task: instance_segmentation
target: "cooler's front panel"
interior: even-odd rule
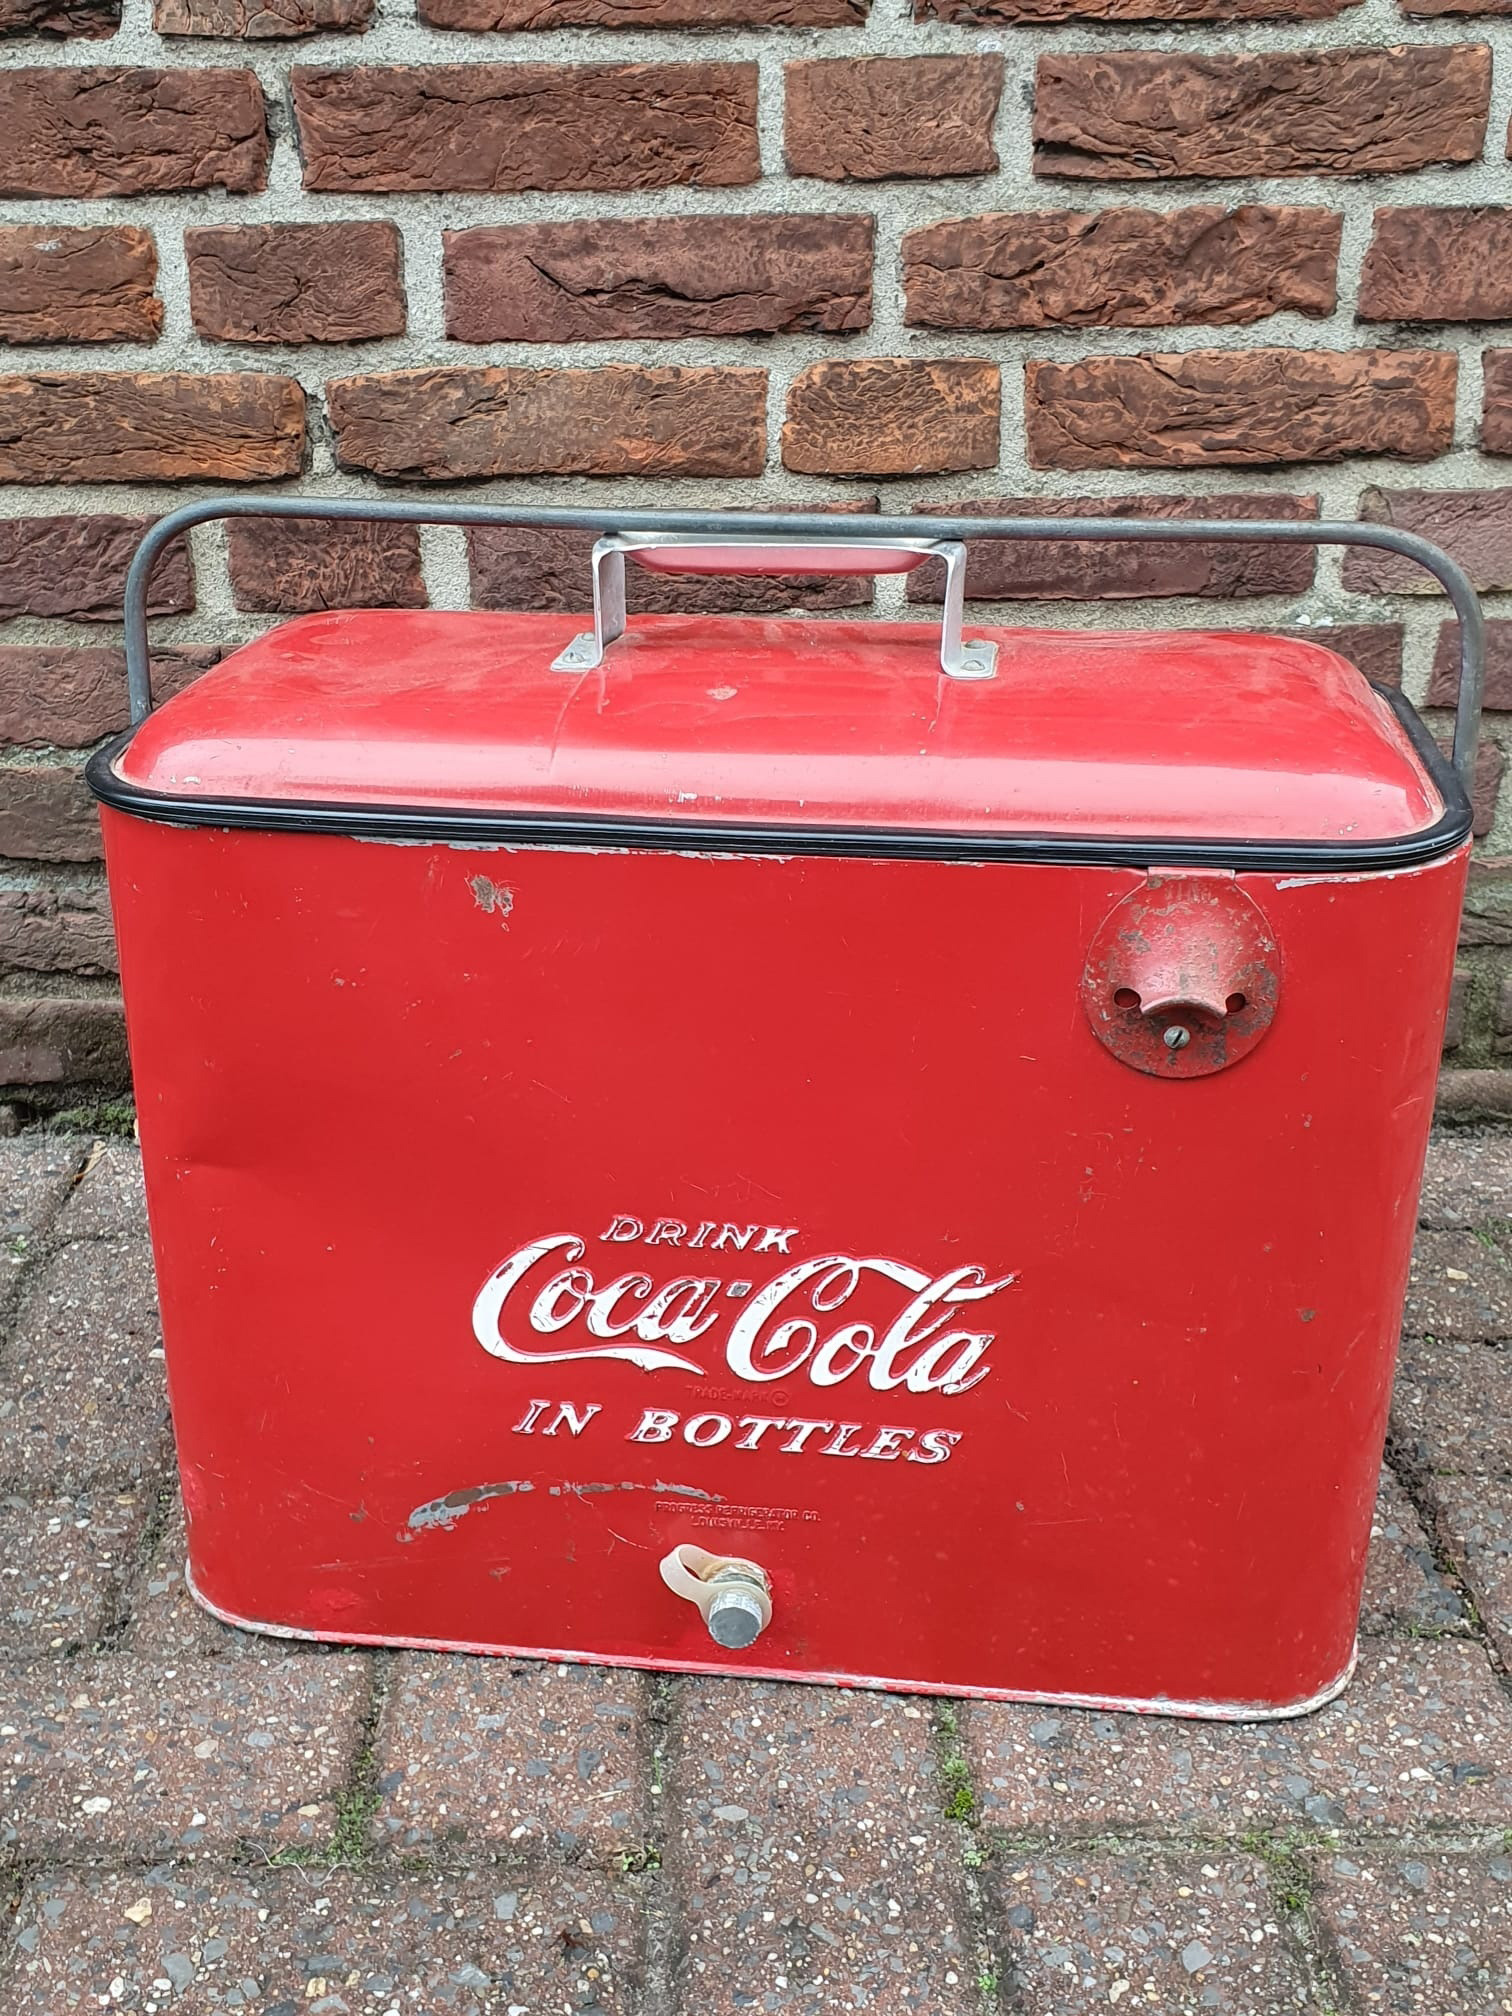
[[[105,812],[194,1577],[203,1599],[233,1619],[333,1638],[444,1644],[723,1671],[1230,1711],[1297,1707],[1338,1683],[1349,1668],[1464,858],[1398,874],[1237,878],[1275,939],[1275,1016],[1256,1048],[1211,1075],[1163,1081],[1096,1040],[1082,998],[1090,946],[1142,875],[1114,868],[404,844],[161,826]],[[723,1652],[658,1570],[679,1544],[753,1560],[771,1577],[772,1622],[748,1652]]]

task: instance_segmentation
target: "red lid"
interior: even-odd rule
[[[174,796],[800,826],[898,828],[924,832],[1342,842],[1386,841],[1433,827],[1445,805],[1393,712],[1349,662],[1317,644],[1242,633],[971,631],[1000,644],[995,678],[965,681],[940,676],[936,625],[692,617],[637,617],[596,672],[569,674],[550,669],[583,620],[565,615],[339,612],[296,619],[232,654],[145,721],[115,766],[124,782]]]

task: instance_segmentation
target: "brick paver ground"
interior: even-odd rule
[[[35,1134],[0,1145],[0,2016],[119,2010],[173,2016],[1085,2016],[1107,2011],[1190,2016],[1512,2016],[1512,1133],[1455,1131],[1433,1143],[1365,1596],[1359,1674],[1343,1698],[1305,1720],[1243,1727],[277,1643],[216,1624],[188,1596],[137,1157],[130,1143]]]

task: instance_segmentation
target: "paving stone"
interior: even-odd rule
[[[127,1657],[11,1665],[0,1677],[0,1842],[26,1856],[66,1859],[115,1851],[144,1857],[224,1849],[242,1841],[317,1845],[330,1837],[336,1795],[351,1766],[369,1693],[366,1659],[350,1655],[317,1660],[283,1657],[262,1663],[207,1660],[168,1665]]]
[[[1415,1245],[1404,1322],[1407,1334],[1441,1338],[1493,1341],[1512,1340],[1512,1267],[1506,1254],[1492,1242],[1467,1231],[1420,1231]]]
[[[146,1211],[139,1151],[133,1142],[111,1139],[92,1143],[82,1176],[64,1206],[56,1228],[60,1240],[145,1234]]]
[[[216,1656],[268,1658],[295,1654],[309,1649],[299,1642],[276,1639],[225,1625],[205,1611],[188,1591],[185,1575],[187,1548],[182,1504],[176,1490],[165,1526],[151,1557],[133,1579],[126,1592],[127,1624],[121,1641],[124,1651],[163,1660]]]
[[[1316,2009],[1305,1962],[1274,1904],[1267,1868],[1251,1857],[1116,1855],[1091,1860],[1071,1857],[1008,1858],[993,1883],[1017,1996],[1014,2006],[1030,2016],[1087,2016],[1116,2007],[1221,2016],[1281,2016],[1281,2012]]]
[[[84,1144],[74,1138],[44,1135],[25,1135],[0,1139],[0,1241],[11,1269],[22,1264],[37,1230],[67,1190],[84,1157]]]
[[[392,2016],[397,2009],[423,2016],[532,2016],[578,2011],[585,2016],[629,2016],[637,1997],[638,1905],[602,1878],[587,1872],[397,1876],[373,1871],[158,1869],[129,1872],[50,1872],[32,1879],[20,1901],[10,1973],[0,1983],[0,2016],[60,2016],[101,2007],[178,2016],[224,2016],[235,2009],[270,2016]]]
[[[1442,1479],[1436,1480],[1436,1493],[1443,1509],[1449,1543],[1472,1594],[1477,1609],[1492,1636],[1504,1661],[1512,1659],[1512,1484],[1500,1479]]]
[[[104,1491],[89,1495],[31,1501],[15,1496],[0,1497],[0,1658],[72,1651],[93,1642],[105,1626],[119,1584],[128,1568],[147,1511],[144,1493]]]
[[[976,1967],[964,1938],[959,1851],[941,1814],[945,1794],[934,1760],[929,1709],[895,1698],[794,1686],[699,1681],[684,1694],[676,1773],[680,1835],[673,1851],[683,1894],[682,2008],[707,2016],[801,2011],[803,2016],[864,2009],[882,2016],[948,2016],[978,2009]]]
[[[608,1862],[621,1855],[639,1859],[647,1837],[648,1728],[644,1677],[626,1670],[537,1664],[521,1667],[499,1660],[458,1655],[405,1654],[398,1664],[379,1735],[380,1835],[402,1847],[491,1842],[523,1855],[544,1847],[574,1861]]]
[[[1436,1130],[1429,1143],[1419,1210],[1421,1224],[1439,1229],[1468,1228],[1512,1213],[1512,1128],[1453,1128]]]
[[[34,1492],[74,1488],[88,1483],[133,1481],[159,1465],[166,1451],[168,1414],[150,1254],[143,1240],[73,1242],[54,1255],[29,1289],[18,1316],[15,1334],[0,1356],[0,1481]]]
[[[1486,1475],[1512,1475],[1512,1352],[1479,1343],[1406,1338],[1401,1347],[1392,1406],[1392,1437],[1404,1460],[1430,1471]]]
[[[1352,1993],[1352,2006],[1398,2016],[1491,2016],[1491,2012],[1512,2010],[1512,1861],[1505,1856],[1446,1855],[1318,1857],[1315,1866],[1315,1910],[1332,1938],[1335,1961]]]
[[[1465,1641],[1365,1641],[1359,1670],[1344,1696],[1312,1715],[1275,1722],[1232,1725],[997,1703],[973,1703],[967,1711],[968,1750],[983,1815],[994,1826],[1012,1829],[1142,1829],[1234,1835],[1262,1826],[1387,1827],[1504,1824],[1512,1791],[1512,1714],[1480,1646]]]
[[[1393,1474],[1387,1469],[1382,1474],[1371,1535],[1360,1628],[1364,1634],[1388,1634],[1399,1631],[1437,1632],[1468,1629],[1468,1621],[1454,1586],[1435,1563],[1431,1545],[1413,1504]]]

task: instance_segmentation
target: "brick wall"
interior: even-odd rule
[[[235,0],[0,0],[0,885],[0,1086],[40,1104],[123,1076],[111,943],[81,758],[124,719],[117,611],[125,559],[146,517],[233,484],[362,496],[396,483],[501,499],[1133,511],[1369,515],[1428,533],[1466,562],[1493,614],[1489,731],[1477,789],[1480,843],[1451,1032],[1451,1104],[1512,1107],[1512,947],[1512,786],[1501,786],[1512,713],[1512,0],[926,0],[677,0],[417,0]],[[1389,558],[1231,548],[976,552],[968,586],[980,620],[1319,627],[1375,676],[1401,677],[1444,732],[1454,684],[1443,602]],[[582,607],[587,542],[556,535],[203,527],[155,585],[157,678],[165,691],[283,613],[344,603]],[[769,607],[771,589],[662,585],[662,597]],[[871,593],[820,583],[805,598],[822,612]],[[908,610],[898,582],[878,587],[878,611]]]

